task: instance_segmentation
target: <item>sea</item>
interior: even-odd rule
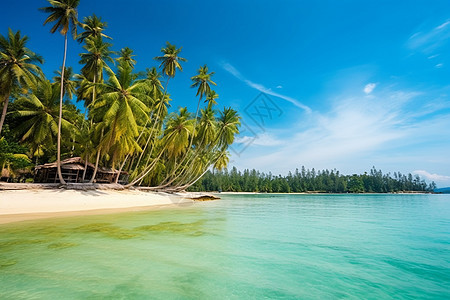
[[[0,299],[444,299],[450,299],[450,195],[422,194],[326,194],[303,195],[283,194],[221,195],[221,200],[200,202],[184,207],[104,215],[57,218],[13,223],[0,225]]]

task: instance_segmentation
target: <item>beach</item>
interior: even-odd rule
[[[154,209],[170,206],[181,206],[192,205],[193,201],[190,194],[173,194],[127,190],[120,191],[114,190],[82,190],[60,189],[20,189],[18,190],[0,190],[0,224],[36,219],[68,216],[101,214],[131,211]]]

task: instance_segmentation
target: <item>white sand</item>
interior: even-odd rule
[[[193,201],[182,196],[158,193],[135,191],[93,190],[85,191],[58,189],[52,189],[48,190],[42,189],[34,190],[0,190],[0,224],[31,219],[44,218],[56,216],[63,216],[110,213],[115,212],[140,210],[170,205],[188,205],[193,203]]]

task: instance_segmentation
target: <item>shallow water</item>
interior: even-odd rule
[[[332,299],[339,298],[362,299],[450,299],[450,195],[223,195],[222,200],[195,204],[193,207],[107,215],[65,218],[0,225],[0,299],[272,299]]]

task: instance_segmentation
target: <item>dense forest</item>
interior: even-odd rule
[[[3,180],[13,181],[22,180],[26,174],[30,174],[36,165],[56,161],[57,177],[55,181],[66,184],[61,168],[61,160],[79,156],[85,163],[84,171],[88,165],[95,166],[92,176],[82,175],[81,182],[93,183],[100,168],[110,170],[117,175],[114,181],[118,182],[120,174],[125,173],[130,176],[128,186],[141,185],[174,191],[185,189],[194,183],[211,167],[221,169],[227,165],[229,154],[227,149],[239,131],[240,117],[236,110],[229,107],[218,108],[219,96],[212,88],[217,85],[212,79],[214,73],[209,70],[207,65],[199,66],[197,74],[191,75],[192,101],[197,110],[190,112],[185,106],[170,112],[171,95],[169,90],[170,84],[177,74],[183,70],[182,65],[188,61],[180,55],[182,48],[168,42],[160,50],[160,55],[155,57],[155,65],[142,70],[136,70],[136,56],[128,46],[114,52],[111,36],[106,35],[107,23],[94,14],[79,20],[77,10],[80,0],[47,1],[51,6],[41,8],[42,22],[39,26],[50,24],[50,33],[62,33],[58,38],[64,47],[64,53],[54,52],[64,58],[60,69],[54,71],[54,76],[49,78],[40,70],[45,59],[27,47],[28,37],[19,31],[10,30],[0,34],[0,107],[2,111],[0,121],[0,169]],[[83,52],[73,54],[67,45],[67,38],[72,38],[82,44]],[[79,55],[79,72],[75,73],[75,68],[66,65],[66,55]],[[81,110],[75,105],[75,101],[80,103]]]
[[[377,170],[374,166],[369,173],[360,174],[344,175],[336,170],[326,170],[320,171],[306,169],[302,166],[301,170],[296,169],[294,173],[289,172],[287,176],[275,175],[247,169],[242,172],[233,167],[229,172],[227,169],[220,171],[209,171],[194,185],[189,189],[193,191],[217,191],[248,192],[286,193],[297,192],[349,193],[383,193],[408,191],[425,192],[432,192],[436,187],[434,182],[428,184],[417,175],[408,174],[406,175],[398,172],[383,174],[381,170]]]

